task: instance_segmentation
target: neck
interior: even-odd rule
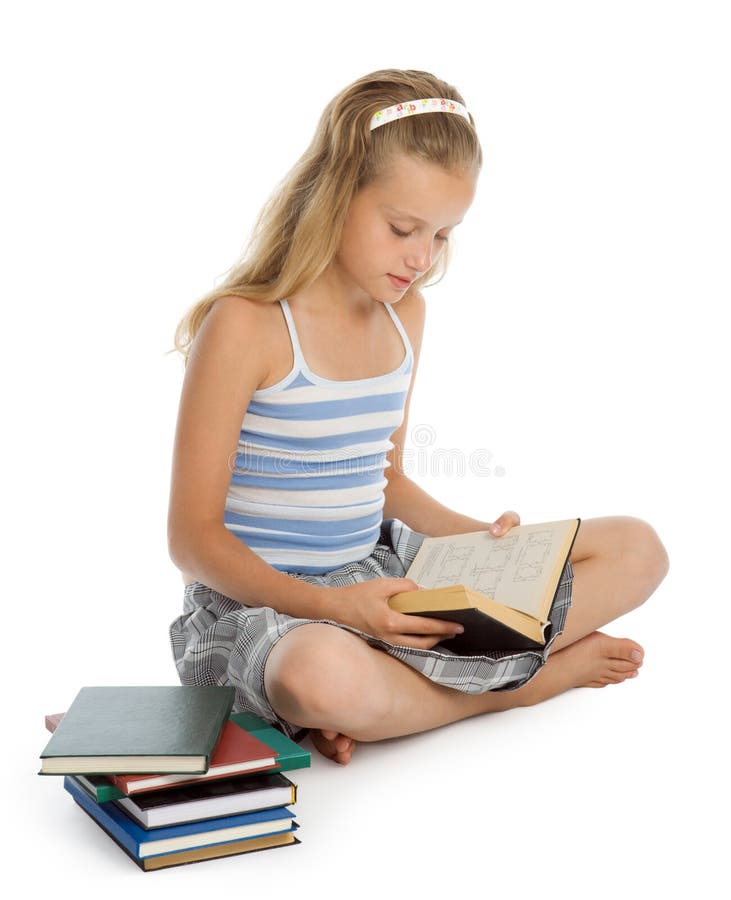
[[[304,290],[296,293],[290,298],[299,307],[316,316],[327,316],[340,315],[350,318],[364,317],[373,314],[377,302],[349,279],[333,264]]]

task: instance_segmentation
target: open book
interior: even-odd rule
[[[504,536],[495,537],[484,531],[425,539],[405,575],[424,589],[395,594],[389,600],[390,607],[400,612],[459,622],[464,626],[465,632],[442,642],[445,647],[461,655],[485,653],[494,650],[540,649],[546,643],[550,611],[561,576],[579,528],[580,518],[512,527]]]

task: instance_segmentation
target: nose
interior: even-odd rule
[[[407,258],[406,263],[409,268],[415,270],[415,277],[418,277],[430,268],[433,263],[434,257],[434,240],[427,240],[421,242],[414,248],[412,254]]]

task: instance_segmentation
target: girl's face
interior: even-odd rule
[[[341,243],[335,259],[335,266],[344,281],[343,287],[363,291],[373,300],[391,303],[398,301],[408,289],[410,282],[427,271],[443,251],[450,233],[462,220],[474,199],[478,174],[472,172],[448,173],[439,166],[399,154],[394,160],[388,172],[358,192],[351,203],[344,226]],[[399,283],[396,278],[408,279]]]

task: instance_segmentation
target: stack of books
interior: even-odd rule
[[[281,773],[311,765],[310,753],[253,713],[231,713],[235,694],[232,687],[175,686],[171,687],[83,687],[66,713],[46,716],[46,726],[53,734],[41,756],[41,775],[64,775],[64,787],[78,805],[145,871],[300,843],[294,832],[299,827],[289,806],[297,801],[297,785]]]

